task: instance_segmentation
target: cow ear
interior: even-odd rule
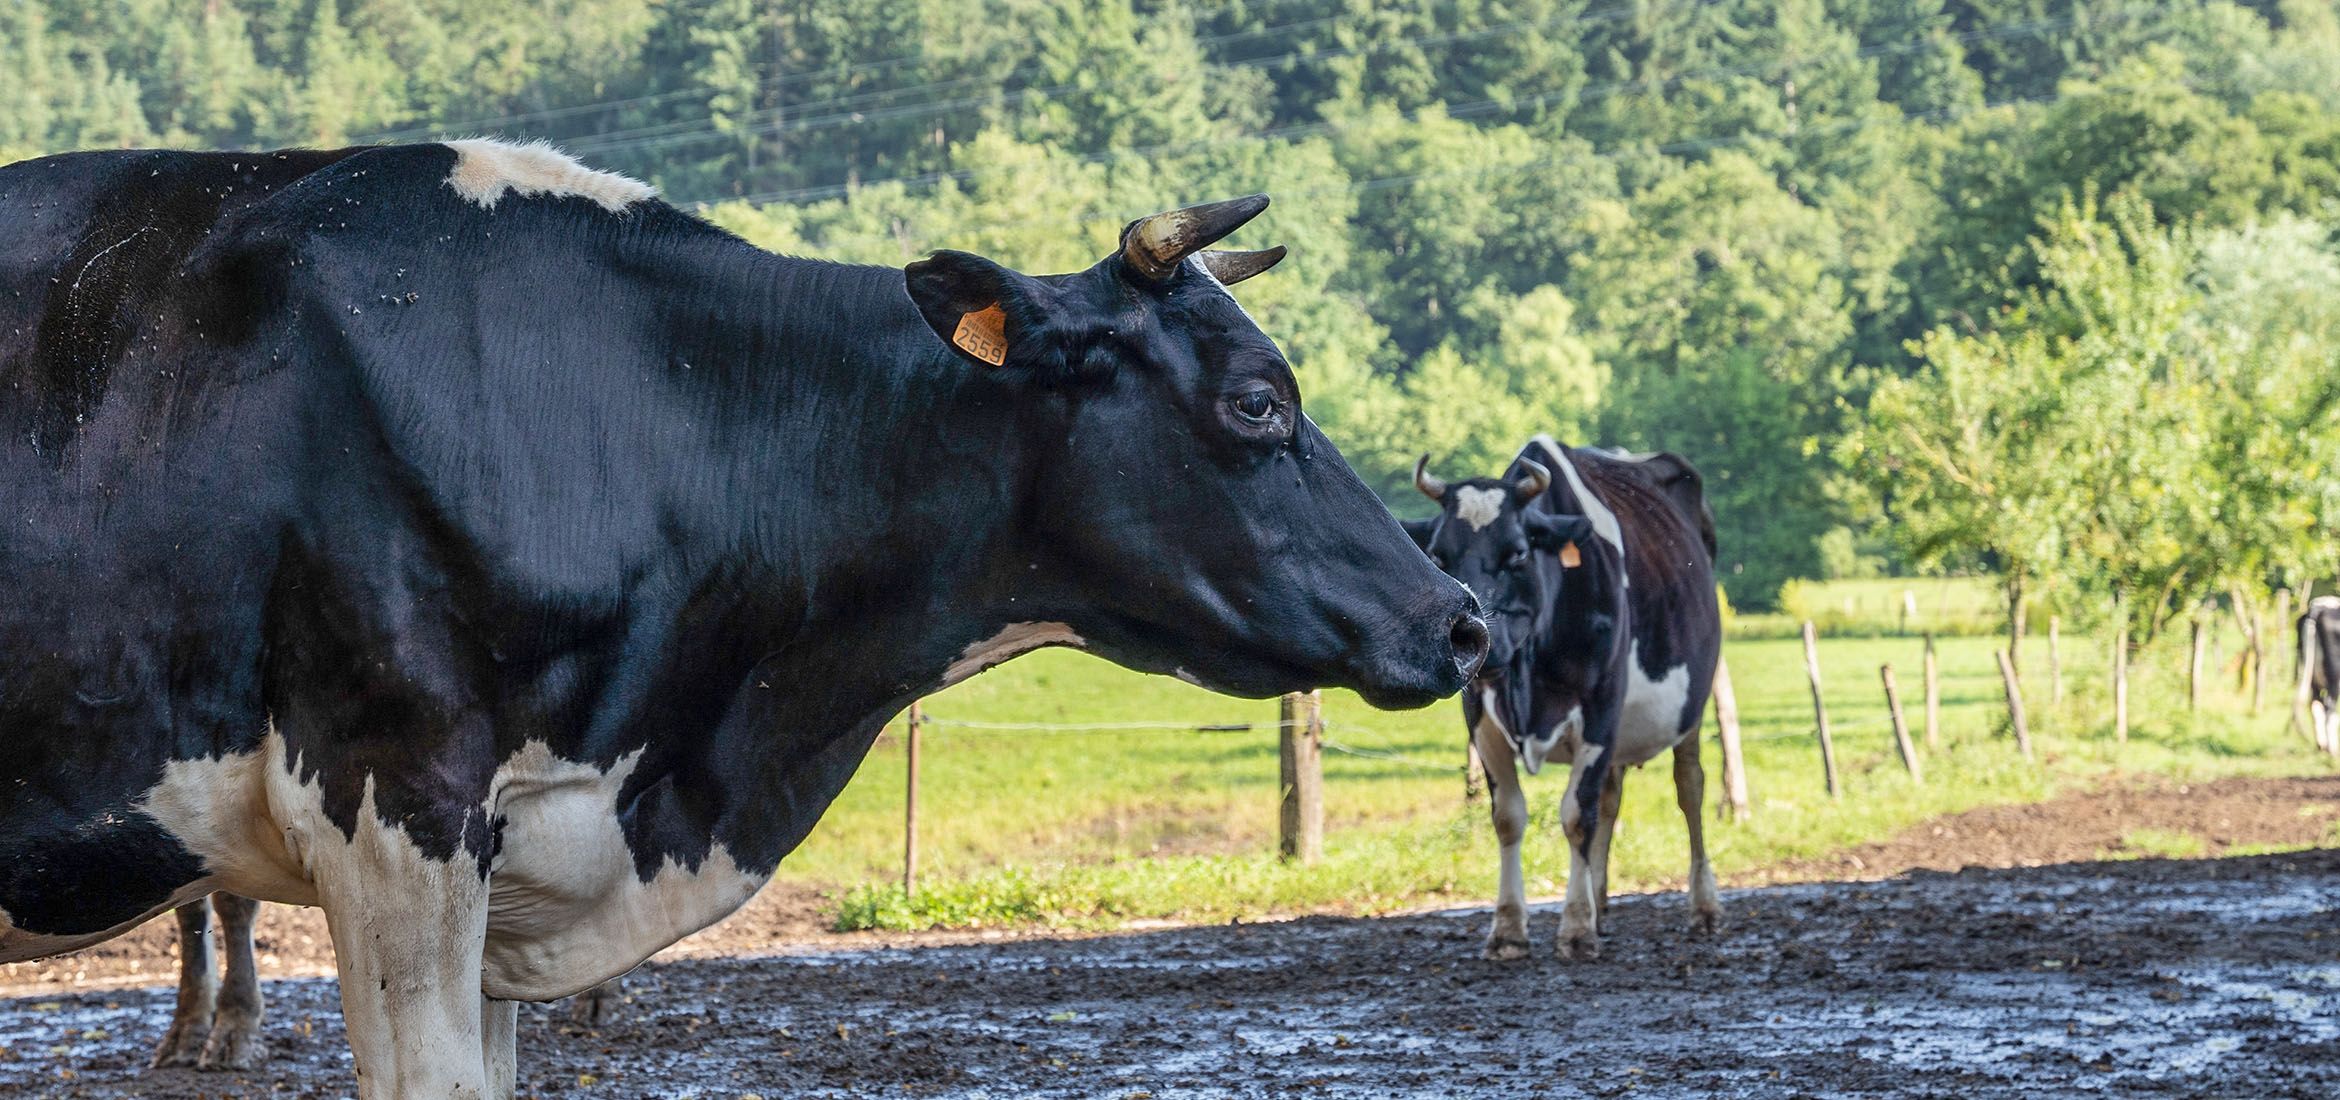
[[[1581,557],[1581,549],[1575,556],[1569,553],[1570,549],[1578,546],[1593,536],[1592,524],[1586,517],[1579,515],[1552,515],[1530,511],[1521,513],[1530,543],[1538,551],[1561,553],[1564,565],[1577,564],[1566,560],[1572,556]]]
[[[905,267],[906,290],[928,324],[944,342],[968,362],[987,368],[1036,366],[1045,356],[1037,353],[1047,344],[1052,291],[1042,282],[970,253],[944,250]]]
[[[1400,524],[1421,549],[1427,552],[1438,522],[1438,517],[1422,519],[1400,519]]]

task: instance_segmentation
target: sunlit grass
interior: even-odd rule
[[[1416,712],[1376,712],[1348,693],[1327,693],[1328,739],[1339,750],[1326,753],[1327,858],[1310,867],[1274,858],[1277,786],[1276,703],[1220,697],[1172,680],[1134,674],[1081,654],[1046,650],[930,698],[922,758],[920,891],[901,896],[903,757],[897,722],[806,844],[783,865],[782,876],[841,891],[844,926],[1111,925],[1138,919],[1221,919],[1303,911],[1375,912],[1440,903],[1483,903],[1492,892],[1495,848],[1483,805],[1463,805],[1463,724],[1452,700]],[[2213,686],[2201,714],[2185,710],[2181,653],[2167,645],[2136,658],[2130,742],[2112,742],[2104,650],[2090,637],[2064,639],[2065,700],[2052,703],[2045,639],[2027,644],[2022,664],[2039,761],[2025,763],[2004,731],[2004,701],[1990,637],[1941,637],[1943,743],[1923,753],[1924,783],[1911,782],[1893,750],[1877,665],[1894,663],[1913,737],[1922,743],[1922,641],[1913,637],[1824,638],[1824,680],[1845,792],[1832,801],[1824,790],[1798,640],[1736,640],[1726,649],[1738,691],[1756,813],[1742,823],[1716,821],[1721,761],[1707,725],[1707,836],[1719,874],[1746,880],[1772,865],[1882,838],[1932,816],[1985,805],[2035,801],[2116,776],[2150,774],[2186,779],[2319,772],[2328,766],[2286,729],[2280,689],[2256,718],[2227,682]],[[1611,881],[1621,891],[1677,887],[1686,873],[1686,841],[1666,759],[1628,775]],[[1554,816],[1564,771],[1528,780],[1534,822],[1525,855],[1531,893],[1559,893],[1567,865]],[[962,722],[1085,727],[1077,729],[971,729]],[[1249,730],[1200,732],[1199,727],[1248,724]]]

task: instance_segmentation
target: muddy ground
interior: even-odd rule
[[[1366,1097],[1529,1093],[1552,1096],[2340,1096],[2340,850],[2199,860],[2077,861],[2029,868],[2021,836],[2049,854],[2085,840],[2039,832],[2056,820],[1977,810],[1869,847],[1861,871],[1949,830],[1936,855],[1957,847],[2018,866],[1909,874],[1884,881],[1763,887],[1729,892],[1732,928],[1711,942],[1687,938],[1678,895],[1618,898],[1603,959],[1567,965],[1548,953],[1557,917],[1548,907],[1535,917],[1542,954],[1515,965],[1477,960],[1484,911],[1210,927],[1096,937],[885,947],[865,938],[755,958],[689,958],[649,965],[633,979],[622,1018],[596,1032],[573,1028],[554,1007],[523,1006],[521,1092],[535,1096]],[[92,989],[0,998],[0,1096],[197,1098],[354,1095],[330,978],[271,981],[273,1058],[257,1073],[145,1072],[143,1056],[169,1017],[167,988]],[[2334,790],[2307,780],[2259,824],[2328,828]],[[2167,800],[2195,810],[2196,833],[2213,830],[2220,804],[2269,802],[2220,784]],[[2235,823],[2233,844],[2274,843]],[[2137,826],[2111,821],[2111,851]]]

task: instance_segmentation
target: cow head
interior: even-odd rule
[[[1121,248],[1084,272],[1032,277],[966,253],[940,252],[907,268],[907,287],[927,322],[970,366],[1012,388],[1025,455],[1018,534],[1039,594],[1025,602],[1070,625],[1086,647],[1133,667],[1178,675],[1231,694],[1266,695],[1324,685],[1352,686],[1379,706],[1422,705],[1462,688],[1484,654],[1487,638],[1468,593],[1430,567],[1304,411],[1290,365],[1226,288],[1275,264],[1285,251],[1215,252],[1202,250],[1266,208],[1264,195],[1150,216],[1126,227]]]
[[[1440,568],[1463,584],[1483,604],[1491,638],[1488,655],[1469,695],[1475,707],[1490,707],[1520,757],[1533,773],[1560,738],[1570,687],[1587,687],[1607,660],[1608,647],[1599,635],[1605,618],[1613,630],[1614,620],[1588,582],[1599,569],[1593,524],[1585,517],[1530,506],[1546,493],[1552,479],[1547,467],[1523,457],[1514,464],[1519,473],[1509,478],[1477,478],[1450,484],[1430,473],[1427,454],[1416,464],[1415,487],[1441,506],[1438,517],[1405,522],[1408,532]]]

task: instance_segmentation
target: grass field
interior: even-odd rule
[[[1149,918],[1218,919],[1310,910],[1373,912],[1447,901],[1483,902],[1493,889],[1494,843],[1483,805],[1463,804],[1464,736],[1457,703],[1404,713],[1375,711],[1345,692],[1327,693],[1326,860],[1310,868],[1273,857],[1277,789],[1276,702],[1232,699],[1065,651],[1042,651],[931,698],[922,758],[920,891],[911,899],[900,891],[904,757],[896,723],[806,844],[783,865],[781,876],[837,891],[842,927],[966,926],[1025,923],[1099,927]],[[2285,726],[2281,689],[2258,718],[2224,681],[2197,715],[2184,710],[2181,653],[2152,650],[2135,661],[2130,743],[2111,743],[2104,651],[2089,638],[2065,638],[2066,701],[2052,705],[2044,640],[2027,647],[2023,663],[2040,763],[2025,764],[2002,732],[2004,705],[1989,637],[1951,636],[1938,640],[1943,673],[1943,745],[1925,754],[1925,783],[1912,783],[1894,755],[1877,676],[1880,662],[1895,664],[1914,728],[1919,722],[1921,641],[1911,637],[1823,638],[1824,684],[1847,792],[1833,803],[1824,792],[1799,641],[1740,637],[1725,648],[1739,693],[1755,812],[1747,823],[1715,822],[1720,763],[1708,722],[1708,839],[1724,879],[1879,837],[1934,815],[1987,804],[2040,800],[2062,787],[2129,773],[2188,777],[2319,772],[2328,766]],[[1619,891],[1679,884],[1688,856],[1665,761],[1629,775],[1611,875]],[[1526,856],[1531,893],[1558,893],[1567,863],[1554,816],[1564,771],[1528,780],[1534,820]]]

